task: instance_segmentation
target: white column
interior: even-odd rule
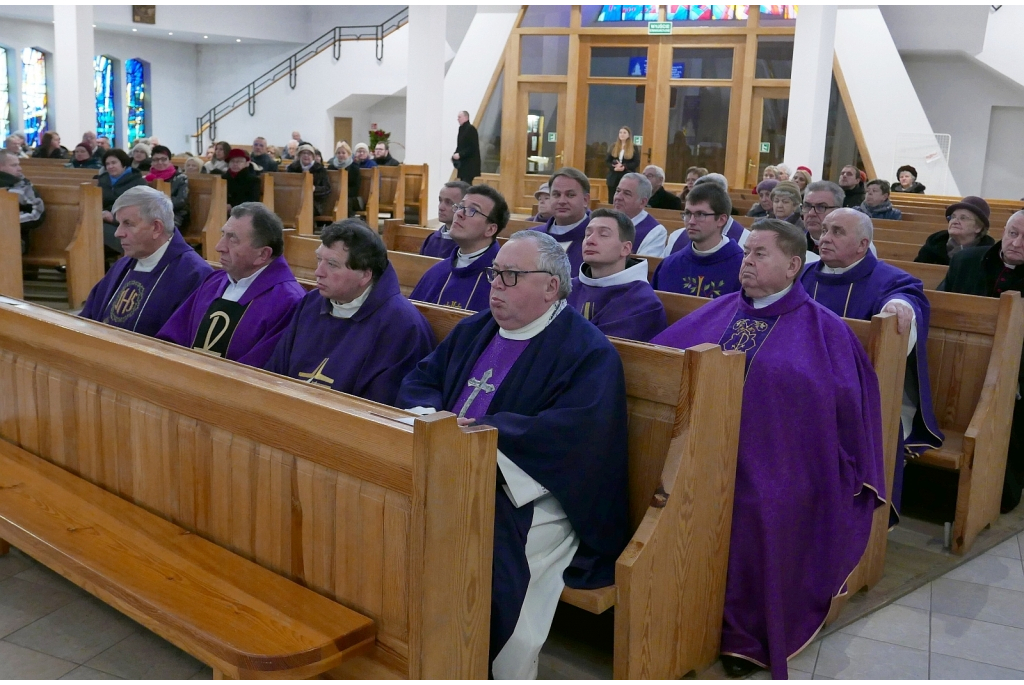
[[[412,164],[428,163],[430,174],[428,189],[429,206],[427,214],[429,218],[437,218],[436,200],[440,187],[449,179],[441,175],[446,161],[455,150],[442,150],[442,131],[445,126],[457,127],[456,112],[444,111],[444,90],[446,43],[446,6],[409,5],[409,39],[408,82],[406,98],[406,144],[405,162]]]
[[[89,5],[58,5],[53,5],[54,19],[54,63],[53,67],[54,83],[54,117],[50,127],[61,133],[63,146],[70,148],[79,141],[86,130],[95,130],[96,118],[93,75],[94,69],[93,7]]]
[[[801,5],[796,24],[784,161],[792,169],[802,165],[811,168],[815,179],[820,179],[824,163],[824,154],[835,42],[837,5]]]

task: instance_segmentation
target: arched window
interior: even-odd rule
[[[116,131],[116,116],[113,60],[105,55],[94,56],[94,88],[97,120],[96,125],[97,136],[106,136],[110,141],[112,147],[116,147],[115,135]]]
[[[22,79],[22,102],[25,136],[27,145],[33,147],[39,144],[42,134],[48,130],[48,100],[46,76],[46,57],[44,53],[34,48],[24,48],[21,53]]]
[[[0,131],[4,139],[10,135],[11,129],[10,104],[8,70],[9,70],[8,53],[7,49],[0,47]]]
[[[148,88],[149,64],[145,61],[133,58],[125,61],[125,72],[127,115],[127,135],[129,144],[133,144],[138,138],[146,137],[148,128],[147,93]]]

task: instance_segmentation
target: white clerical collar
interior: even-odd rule
[[[362,295],[347,303],[341,303],[331,300],[332,308],[331,315],[336,318],[347,319],[355,315],[369,296],[375,286],[371,284]]]
[[[171,240],[169,239],[148,257],[138,259],[132,271],[147,273],[153,271],[164,255],[169,247]]]
[[[823,273],[830,274],[842,274],[854,268],[862,262],[864,258],[863,257],[847,267],[830,267],[824,264],[822,269]]]
[[[641,212],[631,219],[632,223],[636,226],[645,219],[646,219],[649,213],[645,210],[641,210]]]
[[[242,298],[249,287],[256,279],[270,264],[269,263],[249,276],[236,281],[228,275],[229,284],[221,297],[227,301],[237,302]]]
[[[762,309],[769,306],[782,299],[793,288],[793,284],[792,284],[781,291],[761,298],[752,298],[752,306],[756,309]]]
[[[571,231],[574,229],[587,219],[586,214],[582,219],[572,224],[564,226],[560,226],[553,222],[550,231],[553,234],[558,235],[562,235]]]
[[[621,271],[611,275],[599,278],[594,278],[586,275],[582,267],[578,276],[582,284],[597,287],[607,287],[626,284],[639,281],[647,282],[648,274],[648,264],[646,259],[638,259],[635,264],[628,266]]]
[[[691,243],[691,247],[694,253],[697,255],[705,256],[713,254],[722,249],[730,240],[726,234],[722,234],[722,239],[719,244],[709,250],[703,251],[696,248],[694,244]]]
[[[565,307],[567,303],[565,299],[560,299],[551,305],[545,313],[532,322],[516,330],[511,330],[499,329],[499,335],[506,339],[519,341],[531,339],[543,331]]]
[[[441,238],[451,240],[452,238],[450,232],[451,226],[448,224],[441,224],[438,230]]]
[[[473,253],[463,255],[461,248],[458,251],[456,262],[456,268],[464,268],[468,266],[485,253],[490,248],[490,244],[482,249]]]

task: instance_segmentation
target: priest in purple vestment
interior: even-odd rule
[[[404,379],[396,405],[424,415],[443,410],[458,414],[460,425],[483,424],[498,428],[498,476],[496,484],[490,654],[493,678],[536,678],[539,652],[546,639],[563,587],[599,588],[614,583],[614,564],[629,538],[627,507],[627,415],[625,382],[621,359],[606,337],[564,302],[570,288],[568,258],[553,237],[534,231],[519,231],[501,248],[488,275],[491,280],[490,308],[458,323],[446,339]]]
[[[421,255],[445,259],[455,251],[457,247],[451,236],[450,231],[454,216],[454,207],[460,203],[470,186],[462,180],[455,180],[444,184],[439,192],[438,201],[438,219],[442,224],[437,230],[430,234],[421,246],[420,251]]]
[[[667,320],[664,307],[648,281],[648,265],[647,260],[631,257],[636,228],[625,213],[602,208],[594,211],[587,227],[583,248],[584,262],[577,277],[573,281],[568,303],[607,335],[646,342],[666,328]],[[628,179],[629,173],[622,180]]]
[[[304,295],[264,369],[273,372],[385,404],[392,404],[403,377],[434,348],[435,341],[431,327],[416,307],[402,295],[394,268],[388,261],[386,249],[379,235],[357,219],[347,219],[327,226],[321,234],[322,245],[317,248],[316,290]]]
[[[631,172],[624,175],[617,186],[613,200],[613,205],[616,210],[625,214],[631,221],[635,227],[634,253],[643,256],[661,256],[665,248],[668,235],[666,229],[651,215],[646,210],[648,202],[653,192],[653,188],[649,180],[642,174]]]
[[[508,206],[503,196],[495,189],[486,185],[477,185],[467,190],[460,204],[456,204],[450,231],[451,242],[459,248],[443,261],[431,267],[421,278],[410,295],[410,299],[475,311],[486,309],[489,303],[490,286],[485,276],[485,270],[490,267],[499,248],[496,237],[507,225],[510,215]]]
[[[172,201],[164,194],[145,185],[126,190],[114,204],[111,211],[119,223],[114,236],[119,240],[124,254],[91,290],[80,316],[153,337],[178,308],[199,286],[212,271],[212,267],[186,242],[175,228]]]
[[[707,204],[707,209],[703,210],[697,223],[708,228],[713,224],[717,225],[721,234],[728,237],[742,249],[748,235],[749,231],[731,217],[732,203],[727,190],[716,183],[705,182],[696,184],[687,194],[687,200],[691,199],[690,194],[697,190],[697,195],[693,196],[691,204]],[[691,241],[687,230],[691,222],[687,219],[687,227],[678,229],[668,236],[668,241],[662,256],[666,258],[681,251]],[[714,216],[705,216],[711,212]]]
[[[582,263],[582,244],[589,219],[590,189],[590,182],[584,173],[572,167],[565,167],[558,170],[550,177],[549,184],[551,193],[550,206],[553,215],[545,224],[531,229],[550,235],[562,246],[569,258],[572,278],[576,276]]]
[[[742,248],[726,235],[722,233],[723,215],[717,214],[709,200],[721,200],[716,197],[722,192],[717,186],[703,184],[695,186],[687,196],[683,216],[685,220],[688,240],[683,248],[663,260],[654,273],[652,284],[655,290],[712,298],[739,291],[740,287],[739,275],[743,254]]]
[[[158,333],[157,337],[204,353],[261,368],[269,358],[305,291],[297,282],[283,256],[283,225],[280,218],[259,202],[236,204],[222,230],[222,236],[216,247],[223,269],[214,271],[174,314]]]
[[[820,261],[807,266],[800,281],[812,299],[824,305],[839,316],[866,320],[883,311],[897,315],[899,333],[910,332],[901,417],[902,430],[899,436],[896,467],[890,500],[895,515],[892,522],[896,522],[899,513],[905,460],[915,458],[926,450],[940,447],[944,440],[932,408],[926,350],[918,342],[927,342],[930,306],[921,281],[900,269],[877,259],[869,249],[873,236],[873,225],[870,217],[854,209],[838,207],[824,218],[819,241]]]
[[[773,679],[787,678],[787,660],[807,645],[824,623],[834,597],[842,593],[868,542],[875,508],[885,504],[885,484],[878,382],[869,358],[852,330],[835,314],[812,300],[798,280],[806,250],[805,234],[799,228],[774,218],[756,222],[745,245],[740,277],[743,291],[719,297],[679,321],[651,342],[681,349],[709,341],[747,355],[721,649],[723,665],[730,676],[742,676],[757,667],[770,668]]]

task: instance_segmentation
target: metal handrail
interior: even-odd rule
[[[374,40],[376,44],[376,57],[379,62],[383,57],[383,39],[408,22],[409,10],[407,6],[380,24],[347,27],[339,26],[328,31],[271,69],[231,95],[197,118],[195,135],[198,154],[202,154],[203,135],[208,132],[211,140],[216,140],[216,123],[232,111],[246,104],[250,116],[254,116],[256,111],[256,96],[287,75],[292,90],[297,86],[297,68],[328,48],[332,48],[335,61],[341,59],[341,42],[355,40]]]

